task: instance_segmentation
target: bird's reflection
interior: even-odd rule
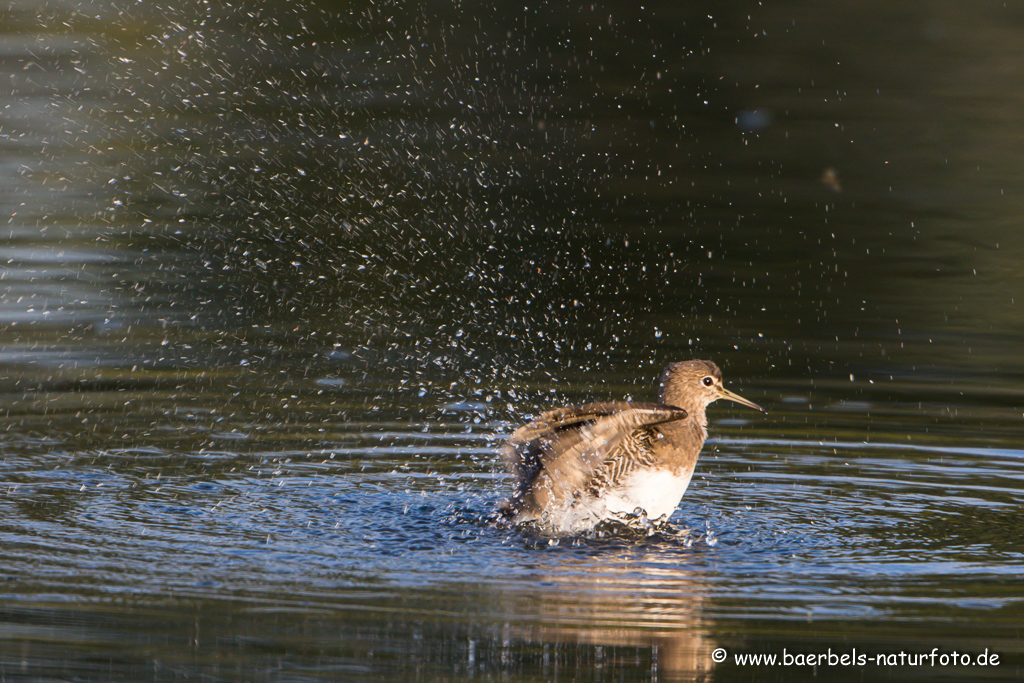
[[[701,612],[709,590],[706,580],[699,572],[687,567],[687,551],[681,547],[677,552],[624,547],[620,549],[604,549],[598,554],[568,554],[555,566],[546,561],[532,582],[533,591],[516,584],[514,594],[501,597],[508,619],[508,636],[528,642],[549,644],[559,648],[571,648],[583,644],[597,646],[650,648],[651,680],[711,680],[713,640]]]

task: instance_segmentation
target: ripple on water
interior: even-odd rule
[[[570,590],[597,595],[715,595],[703,612],[729,614],[808,613],[857,618],[914,602],[914,582],[934,580],[952,586],[1019,570],[1022,557],[1015,524],[1016,484],[1024,475],[1017,451],[906,447],[899,444],[724,438],[710,441],[692,484],[670,526],[649,536],[610,529],[585,537],[552,541],[495,523],[494,509],[511,485],[498,469],[494,442],[487,428],[469,432],[461,425],[366,430],[366,424],[336,433],[333,445],[318,449],[177,451],[145,446],[86,453],[51,452],[41,460],[19,455],[3,461],[7,476],[5,537],[10,541],[10,572],[37,583],[39,592],[156,590],[175,595],[224,594],[279,595],[301,583],[301,598],[345,599],[334,591],[369,585],[445,592],[443,584],[490,586],[496,591],[550,596]],[[1015,598],[1005,591],[974,601],[975,608],[1003,606]],[[671,600],[655,609],[661,615],[687,611]],[[40,555],[48,558],[47,572],[35,572]]]

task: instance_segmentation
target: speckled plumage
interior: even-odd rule
[[[693,360],[669,365],[662,374],[659,403],[607,402],[564,407],[545,412],[513,433],[502,452],[516,481],[516,490],[506,507],[514,522],[532,522],[555,533],[570,533],[588,530],[604,519],[635,512],[640,507],[651,519],[670,516],[686,489],[707,434],[706,406],[721,397],[761,410],[759,406],[724,389],[720,369],[710,361]]]

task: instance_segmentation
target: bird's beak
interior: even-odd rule
[[[755,403],[744,398],[735,393],[728,390],[723,387],[720,390],[719,398],[726,399],[757,410],[762,412],[766,412],[765,410]]]

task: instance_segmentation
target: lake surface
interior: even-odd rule
[[[0,243],[0,680],[874,680],[1010,680],[1024,675],[1024,233],[1023,226],[1024,10],[1012,4],[853,3],[690,6],[670,2],[472,7],[272,1],[242,4],[13,2],[0,14]],[[711,438],[671,526],[644,539],[613,532],[553,540],[496,524],[493,510],[512,490],[497,453],[503,437],[540,410],[565,403],[655,396],[655,380],[666,363],[693,357],[717,361],[730,388],[766,407],[767,415],[717,403],[709,410]]]

